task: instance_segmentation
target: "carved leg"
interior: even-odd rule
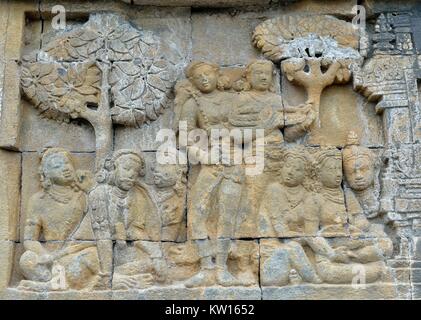
[[[110,240],[98,240],[97,243],[98,254],[100,265],[100,271],[99,275],[100,279],[99,280],[95,287],[95,289],[101,290],[105,290],[111,288],[112,271],[113,263],[113,242]]]
[[[231,245],[231,239],[217,239],[217,254],[216,258],[217,274],[217,281],[219,285],[226,286],[236,286],[241,285],[241,281],[240,281],[229,272],[227,264],[228,256],[230,251]]]
[[[318,284],[323,282],[318,275],[314,267],[311,263],[301,245],[297,242],[291,241],[288,245],[289,256],[291,264],[297,271],[303,279],[304,281],[312,283],[316,283]]]
[[[99,262],[96,247],[91,247],[93,248],[88,248],[77,253],[64,257],[58,262],[64,266],[65,266],[66,275],[66,279],[70,288],[79,290],[81,289],[92,288],[98,280],[98,274],[100,270]]]
[[[24,276],[27,280],[42,282],[46,282],[51,280],[52,276],[51,271],[51,264],[41,264],[39,260],[39,256],[35,252],[31,251],[26,251],[21,257],[19,263],[21,271]]]
[[[261,284],[264,286],[283,286],[288,285],[289,281],[289,275],[291,268],[288,250],[282,248],[274,250],[272,254],[264,263],[261,272]]]
[[[200,257],[200,271],[195,275],[186,281],[185,286],[190,288],[191,287],[201,287],[210,286],[215,283],[215,276],[214,272],[215,266],[212,260],[212,250],[210,240],[196,240],[196,244],[198,248],[198,253]]]
[[[236,217],[239,210],[241,199],[242,188],[242,184],[235,182],[231,179],[224,178],[221,183],[219,192],[218,197],[219,204],[218,205],[219,213],[217,230],[217,234],[218,238],[233,238],[235,229]]]
[[[325,260],[318,263],[317,266],[318,273],[323,280],[327,283],[336,284],[348,284],[350,285],[359,281],[367,283],[372,283],[382,279],[385,275],[386,270],[384,262],[381,261],[364,264],[360,264],[354,263],[349,264],[333,263],[329,261]]]
[[[188,228],[190,239],[195,240],[204,239],[208,239],[208,235],[209,237],[207,222],[210,212],[210,202],[214,197],[221,180],[221,174],[215,171],[215,169],[208,166],[202,166],[196,181],[191,191],[191,195],[189,201],[189,205]]]
[[[168,277],[168,272],[167,263],[164,258],[161,247],[161,243],[147,242],[139,242],[137,243],[142,249],[142,250],[146,252],[152,260],[152,265],[155,272],[157,281],[162,283],[166,281]]]

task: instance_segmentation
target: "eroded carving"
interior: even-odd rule
[[[89,174],[81,171],[76,171],[72,157],[66,150],[58,148],[46,149],[42,155],[40,171],[42,190],[32,196],[29,202],[24,234],[24,245],[25,251],[19,262],[20,268],[26,280],[22,280],[19,285],[19,289],[39,291],[75,289],[92,289],[98,281],[99,263],[96,248],[94,242],[84,242],[78,243],[71,240],[86,210],[87,200],[85,187],[89,188]],[[52,278],[56,268],[62,268],[63,274],[59,275],[62,282],[58,283]],[[43,238],[47,243],[40,242]]]

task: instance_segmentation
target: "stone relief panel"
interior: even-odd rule
[[[245,43],[239,36],[231,47],[242,52],[238,56],[225,52],[222,56],[198,40],[209,21],[233,24],[223,15],[196,14],[192,20],[186,19],[187,10],[179,7],[173,14],[166,8],[157,21],[152,15],[143,23],[135,10],[126,16],[114,13],[93,13],[83,22],[72,22],[64,32],[51,31],[28,43],[20,65],[25,149],[22,153],[21,206],[12,269],[6,293],[14,297],[48,297],[52,294],[82,294],[110,298],[202,298],[313,299],[322,298],[393,299],[414,297],[410,278],[418,276],[420,223],[419,104],[415,51],[407,15],[387,13],[377,16],[372,37],[353,28],[351,23],[328,15],[282,15],[261,19],[251,15],[241,18],[255,28]],[[162,162],[160,129],[171,129],[166,156],[176,162]],[[147,30],[168,15],[170,22],[159,32]],[[184,46],[172,45],[169,25],[174,27]],[[47,124],[58,133],[47,134],[38,142],[36,138]],[[40,28],[31,22],[26,32]],[[185,29],[189,22],[198,28]],[[80,143],[71,140],[84,135]]]

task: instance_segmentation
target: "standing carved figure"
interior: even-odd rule
[[[198,158],[202,163],[197,179],[192,187],[188,204],[188,230],[190,239],[196,241],[200,258],[200,272],[185,282],[187,287],[195,287],[212,285],[217,281],[219,285],[229,286],[242,284],[228,270],[227,261],[230,250],[230,240],[234,233],[235,222],[241,196],[241,186],[244,174],[242,167],[229,164],[207,165],[209,159],[204,159],[201,155],[208,153],[204,150],[193,146],[193,141],[189,141],[189,156]],[[192,94],[182,107],[180,120],[187,122],[188,130],[200,129],[205,130],[210,138],[212,129],[227,129],[229,125],[227,116],[231,105],[231,96],[226,92],[218,90],[219,67],[210,63],[200,62],[193,62],[187,67],[186,74],[192,85],[196,88],[197,92]],[[216,267],[213,261],[210,237],[217,239]],[[211,216],[213,206],[217,215],[215,226],[211,226],[208,222]],[[217,270],[215,279],[215,266]]]
[[[24,232],[24,247],[26,251],[21,257],[19,264],[22,273],[27,280],[20,281],[20,289],[40,291],[47,290],[84,289],[92,288],[98,280],[99,264],[95,243],[91,242],[79,243],[73,243],[71,239],[73,234],[79,225],[85,213],[87,201],[83,186],[90,183],[82,180],[87,178],[87,174],[75,170],[74,161],[71,156],[66,150],[59,148],[52,148],[44,150],[41,161],[40,172],[42,190],[31,197],[28,206],[27,219]],[[61,284],[58,288],[54,288],[52,269],[57,265],[63,267],[65,285]],[[45,244],[39,241],[45,239]]]

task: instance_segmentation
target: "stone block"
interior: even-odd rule
[[[251,36],[253,29],[257,26],[259,21],[240,14],[233,16],[226,14],[219,14],[211,15],[202,12],[192,13],[192,60],[206,60],[224,66],[245,65],[252,60],[260,56],[257,50],[252,47],[251,42]],[[236,35],[234,38],[226,36],[228,29]]]
[[[25,152],[38,152],[47,147],[58,146],[62,147],[74,152],[95,152],[94,130],[90,125],[82,121],[76,121],[69,123],[61,123],[53,120],[39,117],[39,112],[30,105],[27,101],[23,100],[21,104],[22,121],[20,133],[21,150]]]
[[[11,149],[18,149],[19,145],[19,139],[21,124],[21,104],[19,67],[17,62],[13,60],[5,60],[4,79],[8,79],[4,83],[2,92],[3,94],[3,99],[1,111],[0,126],[0,147]]]
[[[392,300],[398,298],[396,288],[393,284],[368,284],[364,287],[356,287],[354,288],[350,285],[319,285],[305,284],[278,288],[272,287],[266,287],[262,288],[263,296],[263,300],[368,300]]]
[[[14,251],[15,243],[12,241],[8,241],[0,240],[0,259],[2,262],[0,268],[0,299],[4,299],[4,291],[9,285],[11,277],[14,258]]]
[[[8,240],[13,241],[18,240],[18,225],[19,217],[20,197],[21,175],[21,154],[17,152],[12,152],[0,149],[0,229],[0,241]]]

